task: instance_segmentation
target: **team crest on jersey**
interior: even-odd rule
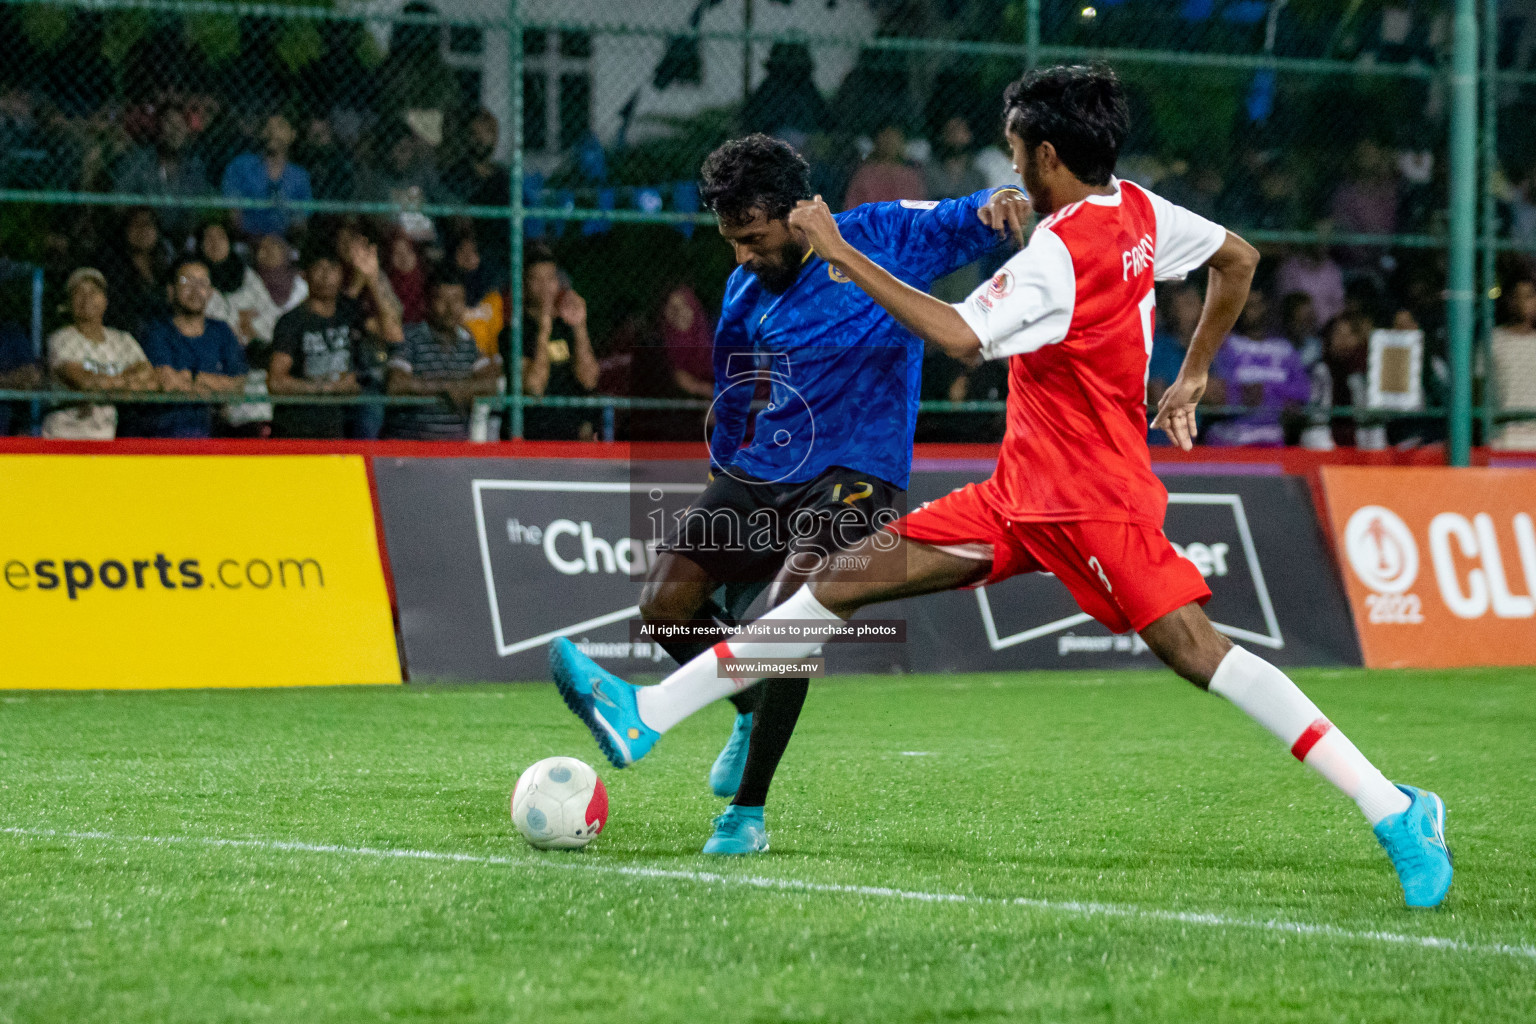
[[[987,287],[987,294],[994,300],[1001,300],[1010,294],[1014,286],[1014,280],[1010,271],[1005,268],[999,270],[989,281]]]
[[[829,277],[834,283],[843,284],[849,283],[851,279],[830,263],[827,267]]]

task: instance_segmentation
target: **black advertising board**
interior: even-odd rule
[[[543,680],[547,642],[566,634],[603,666],[621,675],[647,678],[665,674],[674,664],[658,645],[632,639],[628,623],[635,617],[650,550],[644,506],[684,507],[703,487],[703,468],[695,463],[634,464],[601,460],[380,458],[374,466],[411,680]],[[1278,665],[1358,665],[1361,657],[1336,570],[1328,555],[1304,480],[1280,476],[1171,476],[1166,534],[1201,569],[1214,593],[1207,610],[1222,631]],[[1115,636],[1081,613],[1055,578],[1032,574],[982,589],[935,595],[868,609],[865,617],[907,620],[906,644],[833,644],[826,648],[828,672],[917,672],[1156,666],[1156,661],[1136,636]],[[920,470],[912,475],[911,508],[981,476],[977,473]]]

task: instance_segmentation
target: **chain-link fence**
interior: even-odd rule
[[[1451,189],[1467,108],[1452,59],[1471,7],[1442,0],[661,0],[629,8],[606,0],[482,0],[294,6],[148,0],[0,1],[0,252],[17,270],[0,283],[0,318],[18,323],[41,357],[46,334],[72,321],[63,289],[73,270],[95,265],[108,280],[108,323],[131,331],[166,311],[163,275],[175,253],[207,246],[205,225],[218,222],[267,295],[260,315],[230,317],[254,363],[272,340],[272,309],[292,304],[300,263],[358,229],[378,243],[384,289],[368,287],[364,267],[344,266],[342,292],[355,296],[370,334],[386,334],[387,306],[410,322],[427,317],[426,272],[440,263],[467,283],[468,327],[481,353],[505,356],[504,395],[479,397],[510,436],[699,437],[711,381],[703,350],[733,259],[700,209],[694,176],[704,155],[730,136],[760,130],[790,140],[809,158],[816,188],[836,208],[871,199],[936,199],[1014,180],[998,123],[1002,88],[1030,65],[1093,59],[1113,65],[1128,87],[1134,126],[1118,172],[1242,233],[1265,251],[1256,300],[1241,329],[1290,339],[1313,387],[1307,409],[1283,417],[1290,440],[1333,419],[1376,443],[1441,437],[1476,400],[1485,441],[1536,399],[1521,332],[1536,212],[1536,1],[1488,0],[1481,9],[1481,168],[1468,191]],[[926,362],[920,438],[991,440],[1000,434],[1004,383],[996,368],[969,369],[937,355]],[[1355,411],[1366,336],[1390,328],[1423,330],[1423,404],[1417,412]],[[433,398],[388,396],[388,337],[358,360],[359,397],[327,400],[364,409],[431,404]],[[1454,288],[1456,217],[1476,212],[1478,283]],[[0,359],[0,400],[58,404]],[[1177,346],[1189,300],[1175,288],[1159,298],[1162,332]],[[1459,357],[1457,308],[1470,316],[1473,287],[1480,301],[1476,361]],[[1211,415],[1244,417],[1263,396],[1234,386]],[[214,291],[237,292],[244,280],[213,241]],[[941,283],[939,293],[957,298],[987,270],[984,266]],[[352,414],[347,428],[365,436],[384,423],[380,411]],[[535,280],[527,253],[556,268],[556,288]],[[250,394],[202,397],[250,410]]]

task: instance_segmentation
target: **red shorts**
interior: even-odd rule
[[[1117,634],[1141,630],[1163,616],[1191,602],[1205,603],[1212,594],[1194,563],[1178,555],[1162,531],[1141,525],[1107,521],[1011,522],[999,516],[974,483],[923,506],[891,524],[890,528],[910,540],[934,547],[957,549],[953,553],[991,560],[991,570],[982,585],[1000,582],[1014,575],[1031,572],[1050,572],[1064,583],[1081,609]]]

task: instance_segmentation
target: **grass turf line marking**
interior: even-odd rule
[[[729,875],[703,871],[571,862],[410,849],[363,847],[275,840],[182,836],[123,836],[111,833],[4,827],[0,833],[20,837],[156,845],[180,845],[349,856],[356,858],[410,860],[577,871],[645,879],[664,879],[710,885],[731,885],[768,890],[892,899],[912,902],[996,906],[1016,906],[1058,915],[1084,918],[1103,917],[1249,930],[1351,941],[1374,942],[1480,955],[1501,955],[1536,960],[1536,943],[1479,943],[1458,939],[1382,931],[1358,931],[1331,925],[1270,919],[1236,918],[1214,913],[1150,909],[1127,904],[998,897],[916,891],[888,887],[815,882],[750,875]]]

